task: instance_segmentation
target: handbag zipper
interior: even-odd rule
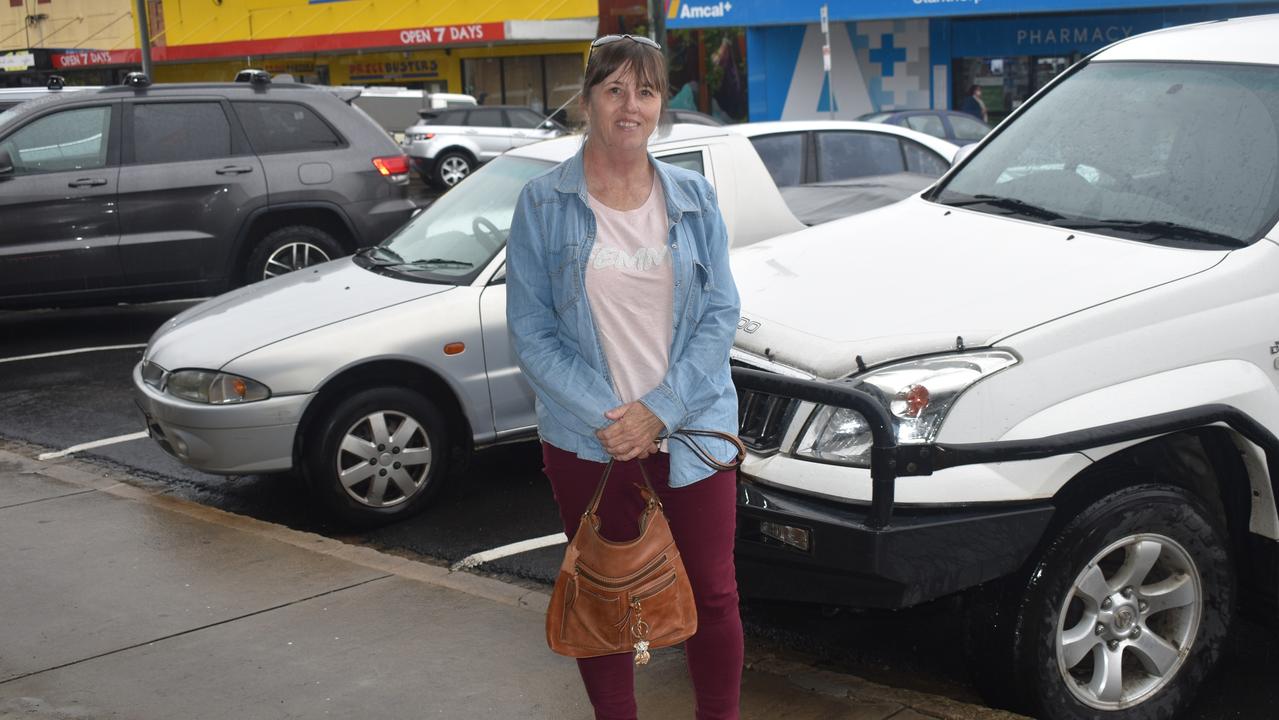
[[[670,575],[656,587],[646,590],[643,594],[639,595],[633,596],[631,602],[633,606],[657,594],[666,589],[676,582],[678,575],[673,570]]]
[[[662,554],[647,566],[625,578],[609,580],[593,574],[580,563],[575,564],[575,572],[597,586],[605,588],[621,588],[631,584],[634,578],[641,577],[653,571],[667,562],[667,554]]]

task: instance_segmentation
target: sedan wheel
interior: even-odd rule
[[[345,524],[362,528],[405,518],[423,508],[447,477],[448,445],[443,416],[431,402],[413,389],[401,387],[376,387],[355,392],[325,411],[308,432],[303,451],[303,461],[310,484],[332,515]]]
[[[411,417],[398,412],[377,411],[360,419],[347,430],[338,451],[336,470],[342,486],[350,497],[360,504],[375,508],[391,507],[407,502],[422,489],[431,468],[432,450],[430,441],[421,425]]]

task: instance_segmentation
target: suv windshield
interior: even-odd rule
[[[1061,82],[1000,131],[953,176],[930,195],[935,202],[1121,237],[1188,247],[1229,247],[1254,242],[1274,225],[1279,208],[1279,67],[1194,63],[1094,62]]]
[[[471,282],[504,246],[509,232],[518,196],[527,181],[551,167],[552,163],[528,158],[502,156],[485,165],[470,178],[454,187],[379,246],[361,254],[356,260],[363,266],[382,269],[430,282],[462,284]]]

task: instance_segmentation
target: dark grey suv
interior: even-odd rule
[[[131,85],[57,95],[24,103],[0,114],[0,306],[7,308],[148,300],[205,295],[327,260],[379,242],[408,219],[415,207],[408,197],[409,161],[386,133],[349,102],[359,92],[265,81],[246,83],[151,85],[142,77],[130,76]]]

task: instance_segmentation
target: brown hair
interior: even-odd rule
[[[668,77],[665,59],[661,51],[651,46],[623,37],[618,40],[600,46],[592,50],[586,66],[582,90],[582,102],[589,104],[591,90],[621,68],[630,68],[641,85],[649,85],[656,91],[661,99],[661,117],[665,118],[667,109]]]

